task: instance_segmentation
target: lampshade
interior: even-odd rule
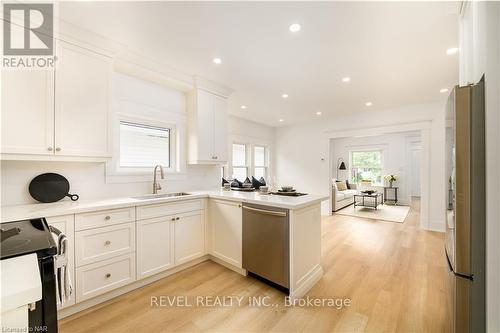
[[[340,167],[339,165],[339,170],[346,170],[346,166],[344,162],[341,162]]]

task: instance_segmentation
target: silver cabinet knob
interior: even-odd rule
[[[61,151],[61,148],[60,147],[56,147],[56,151]]]
[[[53,151],[53,147],[50,147],[50,146],[46,149],[49,151]]]
[[[109,216],[105,216],[105,220],[109,220],[112,218]]]
[[[108,272],[105,276],[106,278],[110,278],[111,276],[110,272],[109,274]]]
[[[106,240],[104,244],[107,246],[111,244],[111,241],[107,240],[107,242]]]

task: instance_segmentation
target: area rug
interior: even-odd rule
[[[336,214],[352,216],[394,222],[403,223],[410,210],[410,206],[406,206],[396,205],[398,206],[383,204],[385,205],[379,205],[376,210],[372,208],[351,205],[340,210],[334,213]]]

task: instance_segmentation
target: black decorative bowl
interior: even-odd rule
[[[375,191],[377,190],[365,190],[360,192],[366,194],[371,195],[377,192]]]

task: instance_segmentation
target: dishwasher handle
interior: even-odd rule
[[[273,211],[261,209],[245,206],[243,206],[243,209],[259,213],[267,215],[282,217],[286,217],[287,215],[287,213],[285,212]]]

